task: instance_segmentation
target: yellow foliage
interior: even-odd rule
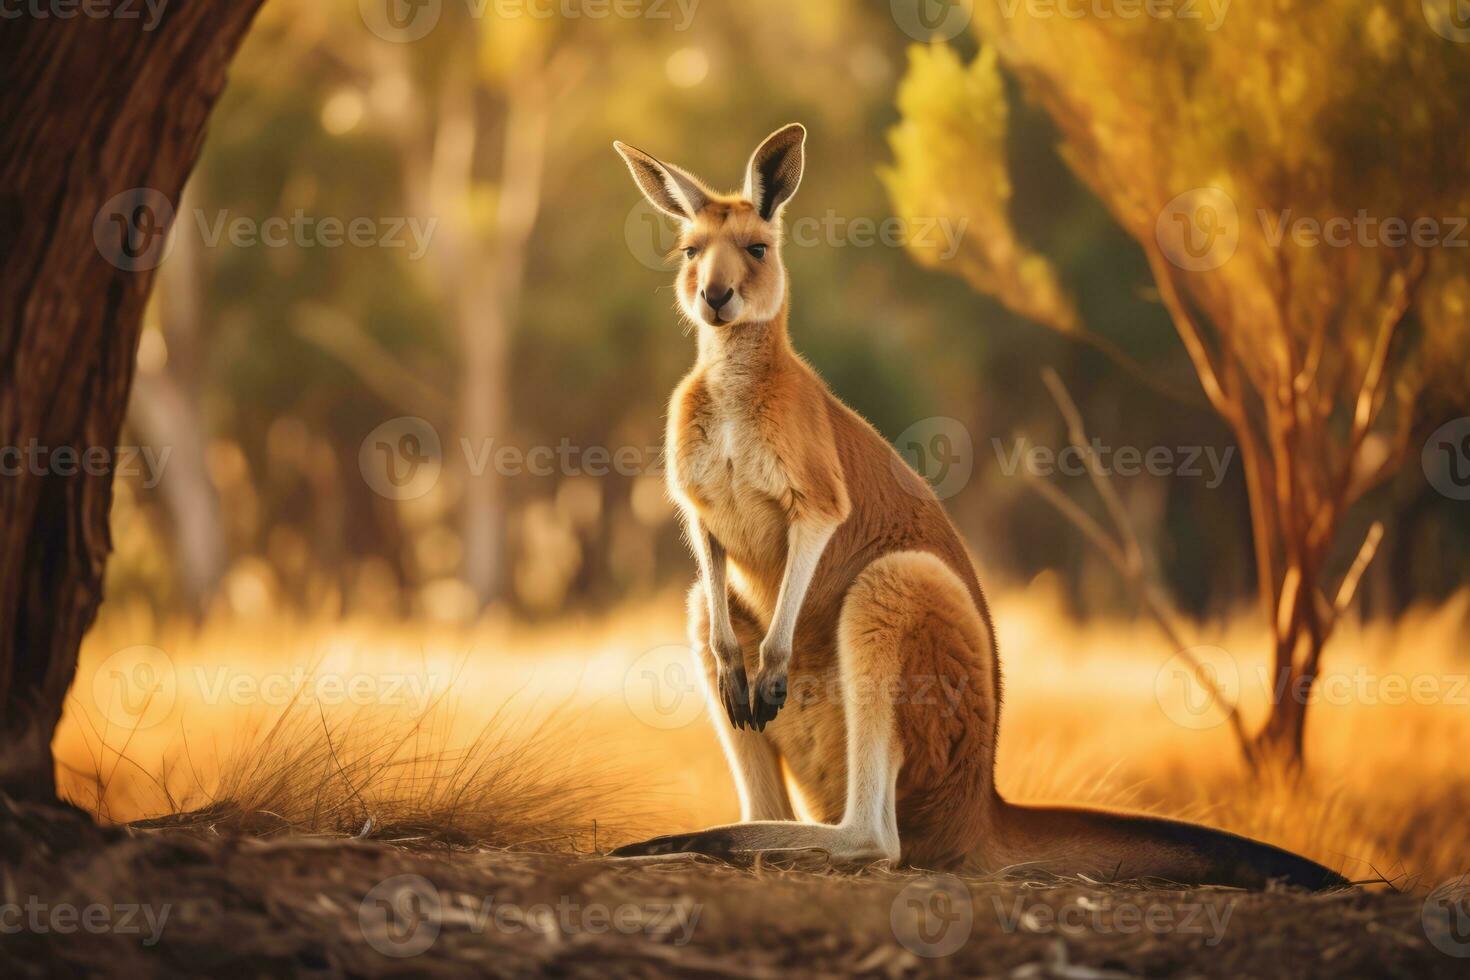
[[[993,49],[988,49],[967,68],[948,47],[913,45],[910,50],[910,67],[897,96],[904,120],[888,134],[897,164],[881,173],[899,216],[915,226],[957,215],[965,224],[957,228],[962,246],[949,259],[916,239],[909,242],[909,250],[920,263],[947,269],[965,277],[975,288],[994,295],[1014,311],[1065,332],[1076,327],[1076,313],[1048,261],[1022,244],[1012,230],[1008,212],[1012,190],[1004,158],[1008,111]]]
[[[1331,597],[1352,595],[1326,574],[1333,559],[1362,540],[1338,540],[1353,504],[1416,453],[1423,434],[1443,420],[1434,391],[1465,402],[1470,194],[1470,127],[1464,126],[1461,99],[1470,88],[1470,59],[1463,44],[1449,43],[1419,0],[1289,0],[1233,11],[1228,3],[1112,9],[1105,0],[1080,14],[1020,1],[975,6],[982,53],[967,68],[949,48],[917,49],[898,99],[904,122],[892,133],[896,167],[887,180],[897,208],[971,222],[959,269],[975,287],[1047,325],[1057,327],[1059,286],[1044,259],[1024,253],[1007,214],[1006,104],[998,64],[1045,110],[1059,133],[1059,154],[1147,255],[1159,290],[1210,400],[1237,436],[1248,493],[1263,611],[1275,625],[1276,668],[1312,676],[1337,618]]]
[[[1470,142],[1457,95],[1470,88],[1470,58],[1427,28],[1419,0],[1366,0],[1349,4],[1309,0],[1247,11],[1206,4],[1192,17],[1060,17],[1049,7],[978,5],[975,14],[985,47],[970,76],[993,77],[996,54],[1058,124],[1064,158],[1146,251],[1165,253],[1182,272],[1169,270],[1217,328],[1235,336],[1232,345],[1256,386],[1272,389],[1297,346],[1299,363],[1316,358],[1312,381],[1327,400],[1354,394],[1385,313],[1399,287],[1396,279],[1423,261],[1436,269],[1417,284],[1416,303],[1442,306],[1432,293],[1450,287],[1470,270],[1470,248],[1443,246],[1456,216],[1470,214],[1470,184],[1464,177]],[[942,110],[950,120],[965,116],[956,99],[971,103],[972,156],[956,171],[971,184],[989,185],[1003,164],[1004,115],[997,86],[987,83],[939,94],[930,83],[901,103],[906,123]],[[1218,239],[1227,243],[1197,263],[1171,255],[1163,218],[1173,208],[1195,223],[1184,226],[1202,248]],[[907,156],[951,154],[952,141],[932,139],[904,148]],[[950,198],[990,217],[995,212],[954,191]],[[1420,246],[1409,235],[1418,220],[1435,243]],[[1190,197],[1208,193],[1209,208]]]

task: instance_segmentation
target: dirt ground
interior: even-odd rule
[[[871,870],[860,874],[773,867],[736,868],[699,860],[639,866],[591,855],[500,850],[425,852],[376,842],[304,837],[220,837],[175,831],[102,830],[76,817],[7,804],[1,824],[0,976],[198,976],[432,976],[449,974],[615,976],[955,975],[1084,980],[1129,977],[1465,976],[1470,957],[1470,935],[1460,935],[1418,895],[1360,889],[1317,895],[964,878]]]

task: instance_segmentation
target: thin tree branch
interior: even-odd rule
[[[1091,441],[1088,437],[1080,412],[1055,370],[1048,366],[1042,370],[1042,378],[1067,424],[1069,441],[1090,461],[1086,468],[1090,479],[1108,511],[1118,535],[1124,556],[1131,567],[1142,570],[1142,550],[1127,515],[1124,505],[1099,465],[1093,465]]]
[[[1412,260],[1409,268],[1396,274],[1398,287],[1385,309],[1376,336],[1375,345],[1356,402],[1352,430],[1344,462],[1344,468],[1338,482],[1344,491],[1351,481],[1358,453],[1377,416],[1382,403],[1381,394],[1393,338],[1406,313],[1427,265],[1420,252]]]
[[[451,403],[440,390],[401,364],[394,354],[383,347],[350,318],[328,308],[312,304],[302,309],[294,319],[293,326],[297,334],[315,345],[347,367],[379,397],[406,410],[446,418],[453,412]]]
[[[1106,504],[1121,540],[1114,540],[1100,524],[1055,485],[1028,472],[1027,478],[1040,495],[1084,534],[1110,561],[1135,591],[1143,607],[1159,627],[1172,647],[1190,667],[1197,681],[1225,715],[1244,760],[1253,771],[1256,767],[1256,760],[1237,705],[1228,698],[1197,658],[1175,624],[1177,617],[1164,593],[1146,575],[1137,535],[1115,490],[1101,468],[1088,463],[1088,471],[1094,486]],[[1056,372],[1048,368],[1043,371],[1043,379],[1067,422],[1071,445],[1086,457],[1090,454],[1090,443],[1081,414]]]
[[[1343,614],[1352,602],[1362,577],[1375,556],[1384,534],[1384,524],[1376,520],[1369,529],[1353,562],[1340,585],[1333,607],[1335,617]]]
[[[1205,343],[1199,326],[1181,298],[1166,260],[1156,248],[1148,248],[1147,256],[1160,296],[1193,363],[1207,398],[1219,413],[1229,421],[1235,421],[1239,408],[1232,402],[1220,382],[1217,370]]]

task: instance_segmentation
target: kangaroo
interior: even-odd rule
[[[993,781],[1001,686],[994,628],[969,552],[931,489],[866,421],[836,398],[792,347],[788,332],[790,292],[781,256],[783,209],[802,182],[806,130],[793,123],[765,138],[749,160],[741,193],[719,194],[688,172],[623,143],[613,143],[647,200],[681,224],[677,304],[697,330],[697,363],[672,394],[666,437],[668,480],[700,573],[688,597],[690,640],[709,693],[712,716],[739,794],[741,822],[693,833],[664,836],[613,850],[620,857],[699,853],[737,859],[762,852],[821,851],[837,865],[897,862],[918,867],[993,872],[1026,869],[1118,879],[1157,878],[1184,884],[1264,885],[1273,879],[1313,889],[1346,884],[1341,876],[1301,856],[1239,836],[1177,821],[1093,809],[1018,805],[1003,800]],[[814,822],[799,821],[787,785],[788,777]]]

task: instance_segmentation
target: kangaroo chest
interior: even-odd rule
[[[678,424],[670,430],[671,484],[677,498],[725,548],[731,559],[746,573],[761,578],[778,575],[785,558],[787,520],[779,504],[786,483],[780,461],[764,435],[748,401],[737,391],[723,391],[708,382],[697,382],[684,394],[684,404],[675,407]]]

